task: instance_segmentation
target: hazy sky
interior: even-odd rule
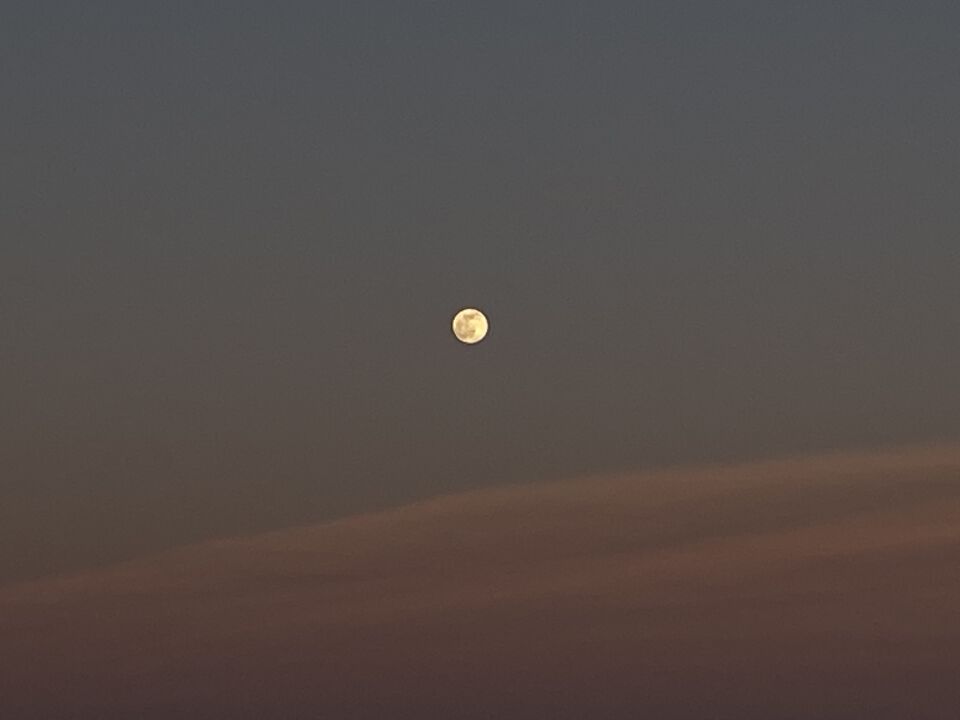
[[[102,569],[0,587],[0,715],[18,720],[316,719],[592,719],[733,720],[955,720],[960,701],[957,671],[960,641],[960,443],[929,447],[810,456],[795,460],[656,471],[476,490],[322,524],[184,547]]]
[[[0,580],[90,564],[207,537],[285,526],[470,487],[714,458],[767,456],[818,448],[930,439],[960,435],[960,40],[960,3],[943,2],[530,2],[230,2],[14,2],[0,12]],[[493,326],[486,342],[469,349],[453,341],[448,319],[463,304],[485,308]]]

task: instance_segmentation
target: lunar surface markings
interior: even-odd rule
[[[457,313],[452,322],[452,329],[457,339],[466,344],[476,344],[485,338],[489,329],[489,323],[483,312],[474,308],[465,308]]]

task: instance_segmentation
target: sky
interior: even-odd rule
[[[662,1],[312,2],[12,2],[0,12],[0,582],[95,566],[201,540],[288,527],[489,486],[708,461],[774,457],[818,450],[950,439],[960,435],[960,201],[959,4],[951,1],[829,3]],[[491,318],[490,336],[474,348],[457,344],[449,320],[463,306],[479,306]]]
[[[960,444],[953,443],[717,466],[687,467],[475,490],[321,524],[187,546],[110,567],[0,587],[0,711],[19,720],[210,718],[486,718],[720,719],[949,720],[960,706],[956,669],[960,646],[960,482]]]

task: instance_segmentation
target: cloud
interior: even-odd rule
[[[18,717],[264,717],[379,717],[417,713],[422,717],[635,717],[637,713],[673,717],[945,717],[960,704],[955,682],[960,640],[960,445],[943,445],[727,466],[711,466],[475,491],[321,525],[196,545],[98,571],[11,585],[0,591],[0,708]]]

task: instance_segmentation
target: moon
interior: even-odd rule
[[[470,345],[480,342],[488,334],[489,324],[483,312],[474,308],[466,308],[459,311],[453,319],[452,326],[453,332],[457,339],[463,343]]]

